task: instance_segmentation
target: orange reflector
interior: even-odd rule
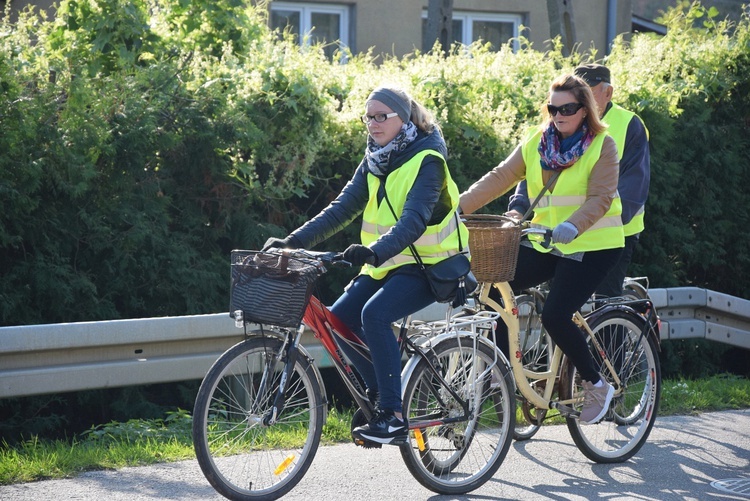
[[[424,451],[425,449],[425,445],[423,436],[420,430],[415,428],[414,433],[418,447],[420,451]]]
[[[292,463],[295,458],[295,454],[291,454],[285,458],[277,467],[274,471],[274,475],[279,475]]]

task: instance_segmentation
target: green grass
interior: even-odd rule
[[[0,445],[0,485],[5,485],[46,479],[70,477],[88,470],[113,469],[195,458],[191,438],[191,416],[186,410],[170,413],[165,420],[132,420],[125,423],[111,423],[94,427],[72,441],[44,441],[33,438],[14,446]],[[700,380],[664,380],[660,411],[660,416],[734,409],[750,408],[750,380],[742,377],[722,375]],[[323,430],[322,445],[349,442],[352,413],[331,409]]]

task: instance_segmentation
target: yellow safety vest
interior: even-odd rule
[[[364,245],[368,246],[390,230],[402,213],[407,196],[415,181],[423,160],[428,155],[434,155],[441,159],[445,170],[446,182],[451,201],[452,209],[439,224],[427,226],[426,231],[413,243],[424,264],[434,264],[459,252],[459,238],[464,249],[468,249],[468,230],[456,215],[459,198],[459,191],[449,172],[444,157],[436,150],[423,150],[387,176],[385,189],[396,216],[391,211],[384,198],[379,205],[377,194],[382,181],[369,172],[367,176],[368,181],[369,199],[363,214],[361,233],[361,240]],[[390,270],[416,261],[408,247],[378,266],[364,265],[360,274],[366,274],[375,279],[382,279]]]
[[[614,103],[613,102],[611,107],[602,119],[609,126],[607,132],[614,140],[617,146],[618,152],[618,159],[621,160],[623,156],[626,136],[629,123],[634,118],[641,119],[634,113],[625,109]],[[644,225],[645,207],[642,207],[624,227],[624,232],[625,236],[629,236],[637,234],[644,230]],[[649,132],[645,127],[647,138],[649,137]]]
[[[582,206],[586,199],[588,183],[591,171],[599,158],[606,134],[597,134],[585,152],[574,165],[563,170],[558,177],[553,192],[548,192],[539,200],[531,226],[551,229],[565,221]],[[579,235],[569,244],[554,244],[564,254],[624,247],[624,235],[621,217],[621,201],[616,194],[609,209],[603,217],[587,230]],[[529,133],[522,146],[522,153],[526,167],[526,175],[529,197],[534,200],[544,187],[538,147],[541,139],[541,131],[537,128]],[[532,244],[537,251],[546,252],[550,250],[541,246],[538,240],[531,238]]]

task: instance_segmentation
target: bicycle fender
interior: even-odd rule
[[[472,342],[472,338],[476,337],[479,342],[496,351],[498,358],[498,364],[505,364],[506,368],[510,371],[510,363],[500,349],[485,337],[481,336],[477,336],[467,331],[459,331],[459,338],[468,340],[466,342]],[[402,401],[404,397],[403,392],[409,379],[414,371],[417,365],[422,359],[422,357],[415,355],[409,358],[401,373],[402,389]],[[456,338],[455,332],[441,334],[435,337],[426,339],[418,345],[422,347],[428,344],[435,346],[448,339]]]
[[[585,317],[589,324],[594,324],[600,316],[610,311],[617,310],[630,316],[639,322],[646,322],[647,320],[643,313],[639,312],[639,309],[633,307],[627,304],[610,304],[595,310]],[[654,318],[648,330],[647,335],[652,338],[659,350],[661,348],[658,316],[654,313]],[[648,306],[653,307],[650,301],[643,299],[644,306]]]

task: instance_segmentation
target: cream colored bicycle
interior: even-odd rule
[[[655,311],[649,299],[623,299],[611,301],[585,315],[577,311],[574,320],[586,337],[592,355],[602,374],[615,388],[615,394],[604,418],[595,425],[584,424],[578,420],[583,402],[583,390],[580,377],[575,367],[556,346],[549,351],[549,361],[535,365],[524,362],[517,298],[508,283],[514,274],[519,242],[522,235],[537,234],[549,239],[544,230],[519,226],[514,221],[503,216],[474,215],[464,217],[470,232],[470,247],[472,254],[472,269],[480,284],[475,298],[480,308],[497,312],[508,327],[510,363],[517,391],[526,403],[521,411],[530,423],[541,425],[547,411],[554,409],[564,416],[574,442],[584,455],[595,462],[608,463],[625,461],[634,455],[647,440],[657,415],[661,388],[661,375],[658,355],[659,345],[659,329]]]
[[[549,289],[549,284],[545,283],[523,290],[516,298],[519,320],[519,343],[523,364],[525,368],[538,372],[546,369],[551,361],[554,349],[554,344],[541,321],[541,314]],[[513,434],[513,438],[517,441],[523,441],[531,438],[540,430],[542,421],[554,418],[556,413],[549,414],[544,410],[537,409],[518,392],[517,396],[517,405],[519,409]],[[583,306],[586,312],[606,302],[621,301],[625,299],[633,300],[650,299],[648,277],[624,277],[621,296],[614,298],[609,298],[595,295]]]

